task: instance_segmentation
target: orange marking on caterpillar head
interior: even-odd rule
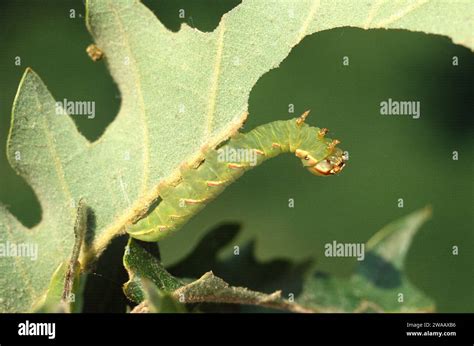
[[[254,149],[254,150],[258,155],[262,155],[265,156],[266,155],[264,151],[258,149]]]
[[[308,153],[309,152],[304,150],[298,149],[297,148],[294,155],[301,159],[304,166],[314,166],[317,162],[317,160]]]
[[[281,148],[281,145],[278,143],[272,143],[272,147],[275,148]]]
[[[319,162],[315,165],[307,168],[312,173],[316,175],[321,175],[326,176],[331,174],[330,172],[332,168],[332,166],[329,161],[325,159]]]
[[[308,167],[308,169],[312,174],[325,176],[337,174],[342,171],[345,166],[345,161],[344,157],[338,157],[330,156],[329,158],[319,161],[316,165]]]

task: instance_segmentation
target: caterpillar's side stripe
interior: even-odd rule
[[[210,187],[218,186],[222,185],[226,183],[226,181],[219,180],[221,181],[207,181],[207,185]]]
[[[161,195],[162,201],[148,216],[129,227],[127,231],[132,237],[146,241],[158,241],[179,229],[193,216],[199,212],[208,203],[219,195],[227,186],[240,177],[243,173],[266,160],[285,152],[293,152],[311,173],[321,176],[327,176],[339,173],[343,168],[347,159],[342,150],[336,147],[339,141],[325,138],[328,129],[312,127],[304,123],[309,111],[298,118],[285,121],[277,121],[258,127],[246,134],[239,133],[233,137],[223,146],[218,149],[210,150],[206,155],[203,162],[198,167],[188,167],[182,170],[182,178],[179,183],[174,186],[166,186],[164,191]]]

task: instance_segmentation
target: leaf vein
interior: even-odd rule
[[[216,102],[219,80],[220,73],[222,61],[222,55],[224,43],[225,21],[223,17],[219,26],[219,30],[216,49],[216,56],[214,66],[214,73],[212,77],[209,94],[210,93],[208,110],[206,119],[205,136],[207,136],[211,133],[215,114]]]
[[[394,14],[386,19],[379,22],[374,26],[378,27],[385,27],[399,20],[405,16],[409,13],[412,12],[420,7],[425,4],[429,2],[429,0],[420,0],[419,2],[413,3],[402,10],[399,11]]]

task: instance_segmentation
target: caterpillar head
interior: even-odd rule
[[[339,148],[335,147],[340,141],[335,140],[328,143],[327,149],[326,151],[330,152],[324,157],[318,160],[318,152],[320,153],[320,150],[316,151],[312,150],[296,149],[295,154],[298,158],[300,158],[304,166],[313,174],[319,176],[325,176],[334,175],[342,171],[344,167],[347,160],[347,155]],[[319,157],[322,155],[319,153]]]

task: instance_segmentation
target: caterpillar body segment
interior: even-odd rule
[[[146,241],[158,241],[178,230],[209,203],[219,195],[225,188],[249,170],[265,161],[282,153],[290,152],[295,154],[312,174],[320,176],[329,176],[339,173],[343,168],[347,160],[342,150],[336,146],[340,141],[324,138],[328,130],[324,128],[311,127],[304,122],[309,112],[305,112],[300,118],[283,121],[276,121],[258,127],[247,133],[237,133],[223,145],[207,152],[202,163],[198,167],[184,166],[181,170],[181,180],[175,185],[164,186],[160,194],[161,202],[150,214],[129,227],[127,231],[132,237]]]

